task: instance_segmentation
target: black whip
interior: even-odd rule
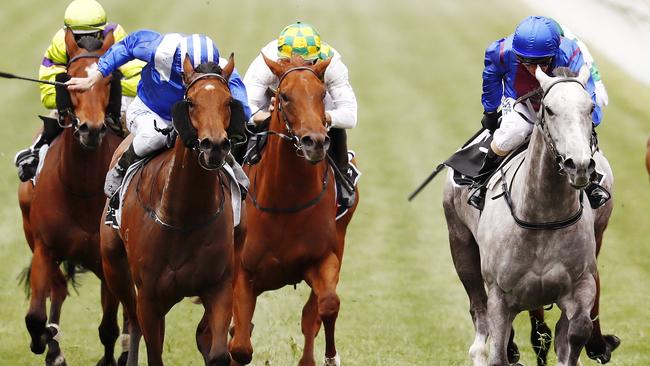
[[[66,87],[67,89],[67,85],[64,83],[53,81],[41,80],[30,78],[19,76],[13,74],[0,71],[0,78],[15,79],[17,79],[29,81],[40,83],[48,84],[52,85]]]

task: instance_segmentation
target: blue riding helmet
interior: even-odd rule
[[[522,21],[516,28],[513,39],[513,50],[518,56],[529,59],[544,58],[554,56],[557,52],[561,41],[558,28],[551,19],[541,16],[530,16]]]
[[[215,44],[208,36],[197,34],[193,34],[185,37],[179,44],[181,60],[182,63],[187,53],[194,68],[203,63],[210,62],[219,63],[219,51]]]

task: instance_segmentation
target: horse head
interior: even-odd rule
[[[309,162],[315,163],[324,159],[330,143],[325,114],[324,100],[326,91],[323,79],[325,71],[331,60],[321,61],[314,64],[303,59],[299,56],[294,56],[290,59],[283,59],[275,62],[262,55],[266,64],[279,79],[274,109],[284,124],[289,134],[295,141],[298,148]]]
[[[106,112],[111,96],[112,89],[119,88],[119,79],[115,79],[116,85],[112,86],[114,76],[110,75],[104,78],[89,90],[85,92],[70,92],[62,88],[57,89],[57,106],[60,111],[66,111],[65,115],[59,117],[65,121],[66,127],[75,127],[75,133],[82,145],[88,148],[95,148],[99,146],[107,130],[105,123]],[[67,78],[74,77],[87,77],[90,72],[97,69],[97,59],[109,49],[114,43],[114,35],[110,31],[103,41],[90,37],[84,37],[77,42],[71,30],[66,28],[65,35],[65,44],[68,57],[67,74],[62,75]],[[115,97],[121,99],[121,94]]]
[[[185,146],[199,152],[199,162],[205,169],[216,169],[221,167],[231,148],[231,142],[227,132],[230,126],[231,106],[233,99],[228,85],[228,81],[234,69],[234,55],[231,53],[227,65],[222,69],[218,64],[210,62],[200,65],[195,69],[187,55],[183,62],[183,82],[186,87],[185,98],[174,106],[173,115],[174,126]]]
[[[535,74],[543,90],[544,95],[540,112],[539,126],[547,146],[562,169],[567,175],[570,185],[577,189],[586,188],[595,169],[595,162],[593,156],[595,146],[592,133],[593,125],[591,116],[594,109],[594,103],[585,88],[590,76],[588,67],[582,67],[577,77],[567,68],[560,68],[554,71],[555,77],[548,76],[538,67]]]

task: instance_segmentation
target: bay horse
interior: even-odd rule
[[[251,363],[253,350],[250,338],[256,299],[261,293],[304,281],[311,287],[311,293],[302,313],[302,332],[305,338],[300,366],[314,366],[315,362],[313,353],[314,341],[322,323],[325,329],[326,365],[340,365],[335,345],[335,324],[339,309],[340,300],[336,292],[342,260],[346,229],[356,208],[358,200],[340,220],[335,219],[337,210],[333,174],[325,158],[329,144],[324,107],[325,86],[322,80],[330,60],[311,64],[296,56],[289,60],[272,61],[263,55],[266,63],[279,80],[276,96],[269,126],[269,139],[261,160],[257,165],[245,167],[252,185],[246,202],[248,230],[244,244],[235,248],[235,279],[233,317],[234,333],[230,343],[230,349],[235,365]]]
[[[59,115],[58,123],[65,128],[62,134],[51,143],[36,185],[29,181],[20,183],[18,194],[25,236],[33,255],[28,275],[30,290],[30,303],[25,322],[31,338],[30,350],[36,354],[43,354],[47,345],[46,365],[65,365],[65,359],[59,346],[59,323],[62,305],[67,295],[67,281],[60,268],[62,262],[69,264],[68,269],[78,265],[90,270],[101,280],[103,276],[99,247],[99,222],[104,203],[103,182],[113,153],[122,139],[108,130],[104,123],[113,76],[107,76],[90,91],[84,93],[70,92],[69,96],[72,109]],[[112,32],[106,36],[100,48],[90,51],[77,44],[71,31],[67,29],[65,33],[65,44],[68,57],[67,74],[72,77],[85,77],[90,69],[96,66],[97,59],[115,42]],[[99,329],[99,336],[106,352],[97,365],[114,365],[114,345],[119,333],[116,316],[119,304],[102,281],[101,298],[103,316]],[[46,315],[46,297],[51,299],[49,319]],[[57,105],[62,94],[68,92],[62,87],[57,93]]]
[[[183,62],[183,82],[186,87],[185,98],[173,107],[173,126],[178,135],[174,147],[157,155],[134,175],[124,196],[121,225],[119,231],[105,225],[101,228],[101,253],[107,283],[123,304],[128,315],[130,327],[130,344],[127,365],[136,366],[138,361],[138,347],[141,335],[145,338],[149,366],[163,365],[164,317],[171,308],[185,297],[199,296],[205,309],[204,317],[197,331],[197,341],[207,366],[228,366],[231,360],[227,348],[227,335],[232,313],[232,268],[235,237],[229,178],[221,169],[232,146],[226,132],[230,123],[230,104],[233,100],[228,85],[228,80],[234,69],[234,58],[232,54],[227,64],[223,69],[214,64],[210,72],[196,72],[187,56]],[[113,164],[132,140],[128,137],[116,152]],[[210,338],[199,337],[203,326],[209,328]]]
[[[475,339],[469,351],[475,365],[509,365],[507,350],[513,318],[520,311],[538,309],[544,305],[556,303],[563,312],[556,326],[555,348],[560,366],[576,365],[580,352],[593,334],[592,311],[596,301],[598,282],[596,255],[613,206],[611,200],[599,209],[582,208],[583,190],[597,165],[605,174],[604,187],[611,190],[613,180],[610,165],[600,151],[596,151],[592,133],[591,115],[593,103],[584,87],[589,77],[588,68],[581,69],[578,77],[572,77],[567,70],[557,70],[559,77],[550,77],[538,68],[535,75],[544,92],[539,118],[532,134],[527,152],[516,172],[501,177],[502,184],[488,190],[493,199],[487,200],[482,214],[467,204],[468,190],[453,185],[449,178],[445,184],[443,205],[447,221],[452,255],[457,272],[470,298],[470,310],[475,328]],[[489,335],[491,341],[489,363],[486,343]]]

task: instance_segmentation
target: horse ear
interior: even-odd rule
[[[231,75],[234,70],[235,63],[234,60],[234,53],[231,53],[228,59],[228,63],[226,65],[222,70],[222,76],[228,81]]]
[[[544,87],[550,82],[552,78],[545,73],[542,69],[542,68],[538,66],[536,67],[535,76],[536,78],[539,82],[543,89],[547,89]]]
[[[577,78],[580,83],[584,86],[586,86],[589,79],[591,75],[589,68],[585,65],[583,65],[580,69]]]
[[[191,61],[189,57],[190,56],[186,54],[183,61],[183,80],[186,86],[187,85],[188,85],[193,78],[195,72]]]
[[[328,60],[322,61],[317,62],[313,67],[314,72],[318,75],[318,77],[322,80],[324,76],[324,74],[332,59],[333,58],[329,58]]]
[[[108,50],[115,42],[115,40],[113,30],[112,30],[108,32],[108,33],[104,38],[103,44],[100,51],[102,54],[108,51]]]
[[[79,46],[78,46],[71,28],[70,29],[69,27],[65,29],[65,35],[64,40],[68,57],[71,57],[77,54],[79,50]]]
[[[263,54],[265,53],[261,53],[262,57],[263,57],[264,61],[269,68],[277,77],[281,77],[284,71],[282,66],[278,63],[268,58]]]

